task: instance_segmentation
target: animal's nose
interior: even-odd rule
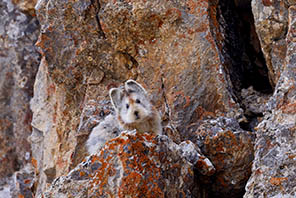
[[[138,111],[134,111],[134,115],[138,118],[139,118],[139,112]]]

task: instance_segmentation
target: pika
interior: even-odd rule
[[[159,114],[155,107],[152,105],[146,90],[138,83],[133,80],[129,80],[124,83],[124,88],[113,88],[109,91],[110,99],[111,97],[111,102],[114,108],[116,113],[116,117],[121,128],[127,130],[132,130],[136,129],[139,133],[149,132],[158,135],[162,134],[162,130],[161,119]]]
[[[86,143],[86,147],[89,154],[93,154],[98,153],[103,146],[104,146],[107,141],[118,136],[120,133],[119,126],[115,116],[112,114],[108,114],[103,121],[95,127],[93,128],[90,134]]]
[[[151,103],[149,97],[146,91],[140,84],[133,80],[127,80],[123,87],[115,88],[110,89],[109,94],[112,104],[115,110],[116,115],[109,114],[100,124],[93,128],[90,134],[86,143],[87,150],[89,154],[94,154],[98,152],[105,144],[109,140],[118,136],[122,130],[132,130],[136,129],[139,133],[150,132],[156,135],[162,134],[162,130],[161,119],[159,114],[155,107]]]

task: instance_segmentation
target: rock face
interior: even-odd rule
[[[119,85],[124,81],[130,78],[134,78],[150,90],[153,99],[157,108],[161,110],[164,123],[167,127],[166,133],[177,142],[188,139],[188,126],[197,123],[208,115],[214,117],[226,114],[230,117],[238,118],[242,116],[242,112],[233,98],[231,90],[232,84],[224,67],[220,44],[223,42],[223,37],[219,37],[219,27],[217,16],[218,3],[210,3],[206,1],[179,2],[163,1],[99,1],[83,1],[67,2],[50,0],[48,1],[39,1],[36,7],[42,30],[37,44],[43,56],[35,84],[34,95],[31,105],[34,114],[32,123],[33,131],[31,138],[33,150],[33,156],[37,163],[39,177],[37,195],[43,192],[47,183],[51,183],[55,177],[62,175],[77,164],[85,156],[83,146],[87,136],[93,127],[103,119],[110,111],[110,104],[108,96],[108,89]],[[252,155],[251,148],[246,155]],[[232,166],[231,162],[223,165]],[[210,82],[210,87],[204,82]],[[247,167],[251,168],[249,161]]]
[[[181,147],[165,136],[160,136],[154,137],[147,134],[140,134],[135,132],[129,133],[124,133],[118,137],[106,143],[105,147],[100,151],[98,155],[93,155],[85,161],[81,163],[66,176],[63,176],[55,180],[47,192],[44,193],[45,197],[111,197],[140,197],[144,195],[148,197],[195,197],[193,193],[198,188],[194,184],[193,176],[194,176],[192,164],[184,159],[182,156],[185,152],[186,145]]]
[[[37,10],[37,15],[42,27],[37,45],[40,49],[43,58],[36,79],[34,91],[34,97],[31,103],[31,107],[34,114],[32,122],[33,130],[31,137],[34,161],[36,159],[38,179],[36,196],[41,196],[46,189],[47,184],[51,183],[56,177],[63,175],[78,164],[85,156],[85,141],[92,128],[99,123],[110,113],[110,104],[107,91],[112,87],[116,87],[129,78],[135,79],[150,91],[155,105],[162,113],[162,119],[165,126],[165,134],[178,143],[192,138],[195,131],[204,119],[224,116],[228,119],[243,119],[243,112],[240,108],[233,90],[228,69],[224,61],[223,44],[228,36],[221,33],[219,14],[221,6],[218,1],[213,2],[203,1],[107,1],[70,1],[66,2],[54,0],[45,1],[41,0],[36,6]],[[222,180],[213,185],[210,192],[200,189],[195,195],[217,195],[223,189],[220,196],[227,196],[227,192],[233,191],[233,196],[240,196],[243,192],[243,184],[247,181],[250,170],[252,158],[252,135],[247,136],[235,120],[236,126],[234,130],[220,122],[221,130],[209,129],[215,131],[207,137],[201,136],[195,136],[193,140],[209,146],[211,141],[224,142],[213,149],[207,148],[203,151],[210,155],[215,163],[213,167],[219,166],[219,176],[210,176],[214,173],[209,168],[210,161],[195,161],[194,167],[204,173],[207,180],[221,178]],[[232,144],[242,144],[243,151],[237,155],[237,150],[231,150]],[[229,158],[221,163],[220,159],[224,155],[214,154],[225,149]],[[196,186],[209,185],[197,179],[194,181]],[[241,177],[240,169],[246,169],[246,173]],[[239,164],[240,159],[245,159],[244,164]],[[235,170],[228,167],[241,166]],[[242,87],[241,82],[236,88]],[[223,188],[219,185],[223,182]],[[232,181],[233,176],[236,180]]]
[[[38,28],[34,10],[35,1],[2,0],[0,4],[0,46],[1,76],[0,81],[1,103],[0,126],[1,134],[0,177],[11,178],[1,181],[0,196],[47,197],[94,197],[98,196],[133,197],[195,197],[199,198],[220,197],[269,197],[293,197],[295,190],[295,145],[295,69],[295,1],[253,1],[237,0],[232,1],[206,0],[176,0],[172,1],[150,0],[102,0],[98,1],[88,0],[81,1],[39,0],[35,8],[41,28],[37,44],[42,58],[35,78],[39,57],[33,46]],[[85,143],[92,130],[113,112],[108,94],[110,88],[119,86],[128,79],[135,79],[149,91],[155,106],[160,111],[165,135],[155,137],[128,132],[108,141],[97,154],[86,158]],[[28,103],[32,95],[32,84],[34,83],[34,96],[29,104],[33,114],[32,121]],[[32,148],[32,158],[26,156]],[[30,133],[30,144],[25,140]],[[4,166],[10,167],[5,172]]]
[[[281,4],[281,5],[289,8],[284,10],[285,16],[289,19],[284,21],[287,29],[287,33],[283,38],[286,50],[280,74],[278,77],[277,85],[275,91],[268,104],[268,111],[265,115],[263,121],[258,125],[255,149],[255,158],[253,163],[252,174],[246,188],[247,191],[244,198],[263,197],[296,197],[296,174],[295,155],[296,149],[295,142],[296,138],[295,134],[296,128],[296,118],[295,114],[296,110],[296,100],[295,96],[296,90],[296,67],[295,69],[296,61],[295,57],[296,43],[296,37],[295,33],[296,21],[296,3],[292,3],[293,1],[289,4]],[[269,7],[263,9],[274,10],[279,9],[278,4],[275,3],[270,5],[264,5]],[[261,3],[253,1],[253,9],[262,9]],[[273,23],[273,20],[267,20],[268,26]],[[262,39],[265,40],[267,35],[261,35]],[[271,56],[277,56],[273,52]],[[258,27],[259,29],[263,27]]]
[[[262,48],[265,58],[268,69],[271,82],[275,85],[278,81],[283,70],[283,66],[285,62],[286,53],[287,49],[286,37],[288,26],[288,13],[289,1],[273,1],[265,0],[267,1],[262,1],[252,0],[252,9],[254,16],[256,29]]]
[[[250,175],[253,156],[253,149],[254,133],[245,131],[240,128],[239,124],[235,119],[223,117],[222,116],[216,119],[206,119],[194,125],[192,125],[188,131],[190,135],[189,139],[199,147],[201,151],[214,165],[216,170],[214,175],[207,177],[201,176],[200,181],[204,186],[209,197],[242,197],[244,193],[244,187]]]
[[[8,0],[4,0],[0,2],[0,186],[6,185],[6,191],[9,191],[9,181],[8,177],[13,177],[13,173],[23,168],[26,164],[31,162],[31,148],[30,143],[26,140],[32,131],[31,127],[32,113],[29,106],[29,102],[33,95],[33,86],[40,59],[40,55],[37,51],[34,45],[39,35],[39,24],[36,18],[28,13],[20,11],[12,1]]]

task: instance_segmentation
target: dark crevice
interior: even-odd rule
[[[246,115],[245,113],[246,120],[247,121],[241,122],[239,124],[241,128],[242,129],[248,131],[254,131],[252,132],[256,131],[253,129],[258,125],[259,121],[260,120],[258,119],[263,117],[263,113],[259,113],[257,114]]]
[[[133,68],[134,67],[138,67],[139,64],[138,63],[136,59],[128,53],[126,52],[119,52],[121,53],[127,58],[125,59],[129,61],[127,62],[131,64],[126,64],[126,68],[130,69],[129,70]]]
[[[163,121],[162,125],[169,129],[174,135],[172,136],[166,133],[165,134],[172,138],[174,141],[180,143],[180,139],[178,135],[179,133],[174,125],[168,121],[172,120],[171,119],[171,110],[167,99],[165,87],[164,78],[165,77],[161,76],[161,83],[162,94],[165,106],[165,111],[163,117]],[[175,138],[176,137],[178,138]]]
[[[274,88],[271,86],[268,74],[268,70],[263,53],[261,49],[260,42],[255,29],[254,20],[251,7],[251,1],[247,0],[220,0],[217,4],[216,18],[219,25],[218,32],[221,32],[221,39],[216,41],[221,43],[221,49],[225,71],[229,77],[232,86],[230,90],[233,94],[235,99],[245,111],[246,115],[245,116],[247,120],[240,124],[242,128],[249,131],[254,131],[254,128],[258,122],[258,117],[261,117],[260,114],[254,113],[246,113],[249,107],[245,105],[244,98],[242,98],[241,93],[242,89],[252,88],[259,93],[264,94],[272,94]]]
[[[99,38],[102,39],[106,39],[105,33],[104,33],[101,25],[99,16],[99,12],[101,8],[101,5],[99,1],[100,0],[92,0],[92,3],[94,3],[94,1],[96,1],[97,7],[98,7],[96,15],[96,18],[98,26],[99,34],[100,32]]]
[[[274,88],[270,83],[267,66],[265,60],[255,28],[254,20],[251,7],[251,0],[211,0],[209,9],[211,22],[211,32],[221,53],[220,56],[228,79],[229,87],[229,91],[238,104],[244,109],[244,116],[246,119],[240,123],[240,127],[247,131],[254,131],[254,129],[263,116],[263,103],[273,92]],[[227,198],[227,197],[240,198],[244,195],[246,189],[242,188],[240,189],[234,189],[229,192],[216,192],[219,190],[208,189],[208,197],[212,197]],[[252,100],[253,98],[260,99],[257,103]],[[243,96],[241,92],[248,93]],[[261,101],[263,101],[261,106]]]
[[[251,6],[251,2],[246,0],[228,1],[230,0],[221,0],[218,4],[217,17],[224,39],[222,52],[225,62],[224,66],[230,77],[234,90],[235,94],[239,101],[240,90],[243,88],[247,88],[251,86],[257,91],[264,93],[273,93],[273,88],[270,83],[268,76],[268,71],[257,34],[256,34],[253,16]]]

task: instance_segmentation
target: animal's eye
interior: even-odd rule
[[[128,109],[129,108],[129,104],[126,104],[126,108]]]
[[[138,103],[138,104],[142,102],[138,99],[136,99],[136,103]]]

